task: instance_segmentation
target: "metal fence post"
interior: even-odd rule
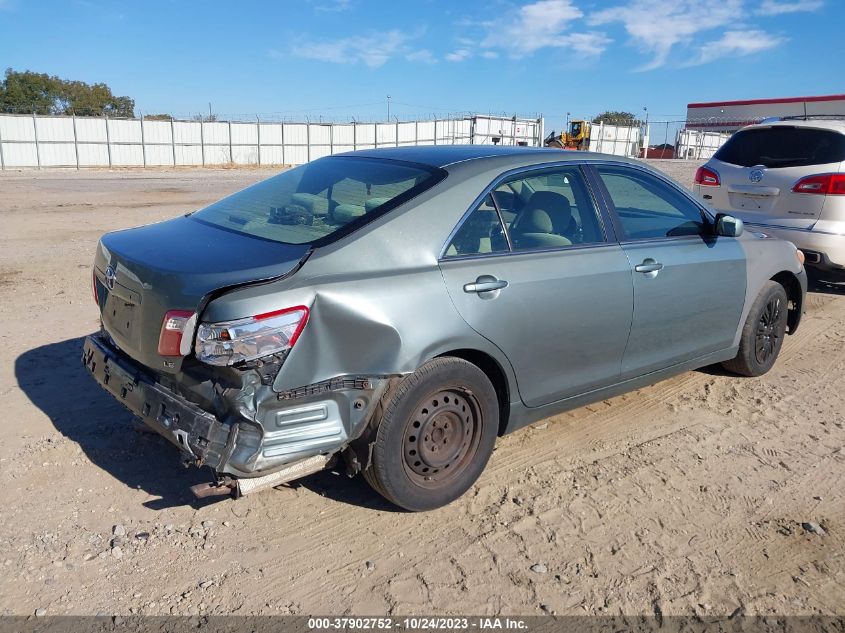
[[[35,144],[37,163],[38,169],[41,169],[41,164],[39,142],[36,115],[34,111],[32,114],[33,121],[33,125]]]
[[[233,152],[232,133],[232,124],[230,119],[228,122],[228,129],[229,151],[229,159],[230,164],[235,164]]]
[[[399,144],[399,123],[398,118],[396,118],[395,129],[395,144],[398,148]]]
[[[74,147],[76,163],[76,169],[79,170],[80,168],[79,153],[78,142],[78,138],[75,113],[73,113],[72,118],[73,135],[74,143]]]
[[[333,140],[334,124],[330,122],[329,127],[329,137],[330,155],[333,155],[334,151],[334,144]]]
[[[171,140],[171,144],[173,164],[174,168],[177,165],[176,156],[175,133],[173,117],[171,115],[170,122]]]
[[[352,126],[353,124],[353,151],[357,151],[357,123],[353,118]]]
[[[106,140],[107,147],[108,161],[108,166],[111,167],[112,165],[112,159],[111,146],[109,124],[109,120],[107,116],[104,117],[105,120]]]
[[[257,162],[258,166],[261,166],[261,149],[260,126],[260,119],[258,115],[256,115],[257,137]]]
[[[140,120],[141,132],[142,159],[143,167],[147,167],[146,152],[145,138],[144,127],[144,117],[142,113]]]
[[[2,132],[0,129],[0,170],[5,170],[5,165],[3,149],[2,140]],[[1,126],[0,126],[1,129],[3,127]]]
[[[419,121],[415,119],[414,125],[415,123],[415,146],[419,146]]]
[[[205,166],[206,162],[205,154],[204,133],[204,124],[202,116],[200,118],[201,129],[200,127],[200,142],[201,148],[202,166]]]
[[[284,136],[285,124],[283,120],[281,123],[281,161],[284,166],[285,163],[285,134]]]
[[[434,125],[433,144],[437,146],[437,119],[435,116],[434,121]]]
[[[306,140],[307,158],[307,162],[310,162],[311,158],[311,152],[310,129],[310,120],[306,117]]]

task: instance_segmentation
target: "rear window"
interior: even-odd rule
[[[752,129],[741,131],[732,136],[713,156],[720,161],[746,167],[761,165],[770,168],[806,166],[840,162],[845,160],[845,135],[827,130],[793,127],[777,127]]]
[[[391,160],[356,157],[327,157],[284,172],[221,200],[195,213],[191,217],[202,222],[247,235],[290,244],[311,244],[328,241],[349,232],[436,184],[446,175],[442,170],[422,165]]]

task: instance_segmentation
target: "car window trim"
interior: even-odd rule
[[[460,255],[446,257],[439,260],[439,263],[454,262],[487,258],[556,253],[563,252],[577,251],[595,248],[617,247],[621,245],[615,241],[606,241],[584,244],[576,244],[561,246],[520,250],[502,251],[487,253],[480,253]]]
[[[590,185],[589,179],[584,169],[584,162],[569,160],[523,166],[502,173],[493,180],[471,204],[469,208],[462,216],[448,236],[439,253],[438,261],[463,259],[469,257],[474,258],[516,253],[550,252],[587,246],[613,244],[617,242],[615,227],[611,226],[612,230],[608,230],[608,226],[595,192]],[[550,248],[522,250],[513,250],[507,227],[499,209],[495,196],[491,196],[496,207],[510,250],[493,253],[483,253],[447,257],[446,253],[455,236],[465,222],[478,207],[487,195],[511,177],[534,172],[543,172],[562,168],[563,167],[574,168],[580,172],[589,196],[592,200],[604,239],[603,241],[589,244],[569,245]]]
[[[509,233],[501,210],[497,200],[495,196],[492,191],[489,195],[492,201],[498,217],[503,234],[505,237],[508,248],[508,252],[513,251],[513,247]]]
[[[621,220],[609,192],[606,187],[597,168],[603,166],[628,168],[643,173],[656,179],[682,195],[698,210],[702,217],[702,221],[713,231],[715,223],[715,218],[691,193],[661,174],[639,165],[621,161],[594,160],[585,163],[585,168],[590,171],[610,215],[618,240],[620,244],[630,244],[656,241],[677,240],[693,238],[698,239],[709,236],[709,234],[696,235],[660,236],[644,238],[628,238],[621,223]]]

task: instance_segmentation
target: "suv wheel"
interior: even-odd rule
[[[788,310],[788,299],[784,288],[775,281],[767,281],[751,308],[742,332],[738,354],[734,359],[723,363],[723,367],[731,372],[750,377],[761,376],[769,371],[778,357],[786,333]]]
[[[363,474],[373,488],[394,504],[411,511],[430,510],[447,504],[464,494],[481,474],[493,450],[499,423],[499,406],[495,390],[489,379],[477,366],[458,358],[443,357],[429,361],[401,382],[390,399],[376,432],[370,465]]]

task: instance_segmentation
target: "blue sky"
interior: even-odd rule
[[[574,119],[607,110],[648,111],[653,120],[684,114],[687,102],[845,92],[840,65],[845,52],[845,0],[532,0],[440,1],[298,0],[221,2],[64,0],[0,0],[0,65],[109,84],[116,94],[133,96],[138,112],[186,114],[212,109],[219,114],[274,114],[296,118],[323,116],[337,119],[386,117],[386,95],[391,95],[391,114],[404,119],[460,111],[544,114],[548,128],[558,126],[569,111]]]

